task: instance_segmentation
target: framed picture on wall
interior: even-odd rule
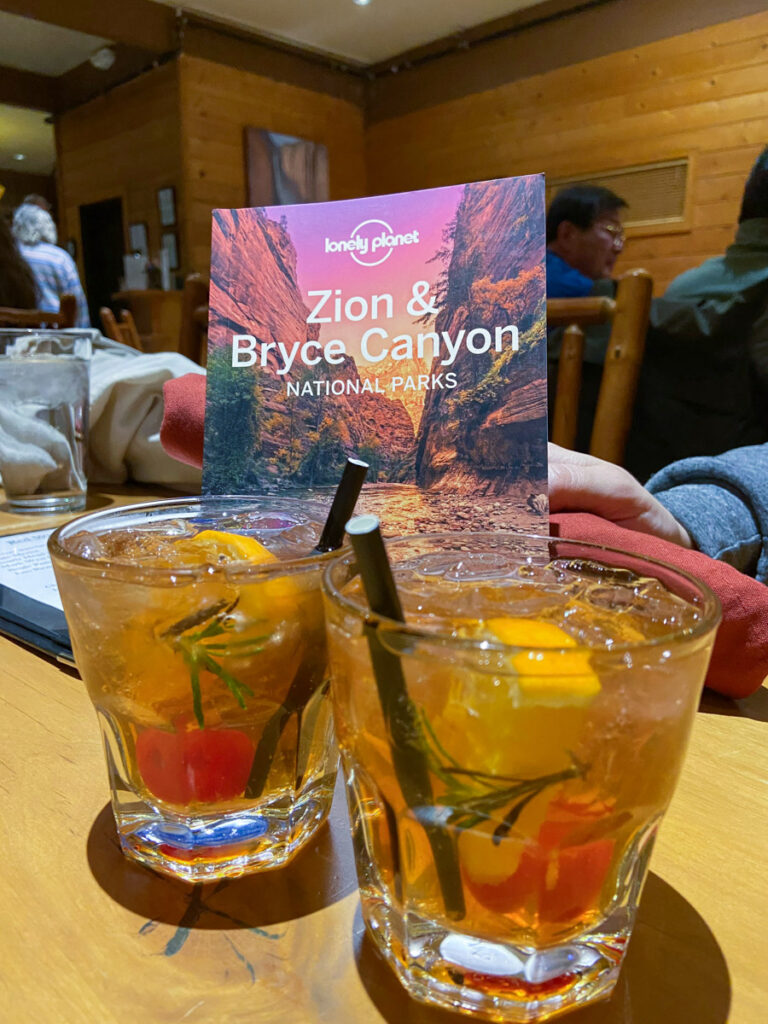
[[[131,253],[139,252],[142,256],[147,257],[149,253],[147,229],[146,223],[138,222],[129,224],[129,247]]]
[[[250,207],[325,201],[329,199],[328,153],[325,145],[296,137],[247,126],[244,130],[244,144],[247,192],[247,202]]]
[[[165,227],[175,225],[176,219],[175,188],[171,187],[167,187],[157,190],[157,196],[158,208],[161,226]]]
[[[168,254],[168,265],[170,270],[177,270],[179,266],[178,253],[178,246],[176,232],[172,231],[168,232],[164,232],[161,237],[161,246]]]

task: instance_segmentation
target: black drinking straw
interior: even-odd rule
[[[431,847],[447,916],[457,920],[464,916],[465,910],[460,872],[452,837],[432,821],[433,795],[427,762],[419,742],[421,726],[409,696],[400,658],[382,645],[376,624],[369,624],[366,631],[377,690],[387,727],[395,772],[403,797],[424,829]],[[377,615],[399,622],[405,621],[377,518],[372,515],[361,515],[349,521],[346,528],[356,557],[359,572],[370,608]]]
[[[346,523],[352,515],[369,467],[367,463],[353,458],[348,458],[331,506],[324,528],[315,550],[321,553],[337,550],[342,545]]]
[[[302,712],[307,703],[323,681],[325,666],[324,661],[315,650],[305,649],[304,654],[282,703],[266,723],[256,749],[245,793],[251,799],[260,797],[264,789],[280,738],[287,723],[294,714],[298,715],[300,729]],[[348,458],[319,541],[314,551],[320,553],[326,553],[340,548],[343,541],[345,524],[353,511],[368,469],[368,464],[359,460]]]

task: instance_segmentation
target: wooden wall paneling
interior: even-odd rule
[[[478,165],[493,153],[496,159],[504,152],[513,150],[530,164],[550,167],[553,161],[568,165],[571,172],[602,169],[601,159],[610,159],[605,169],[665,158],[667,153],[704,147],[720,128],[739,131],[756,122],[764,136],[768,125],[768,75],[764,92],[670,110],[632,116],[612,117],[600,122],[582,117],[580,108],[567,107],[570,118],[563,111],[550,126],[543,116],[535,122],[513,122],[504,126],[479,123],[477,105],[469,109],[461,133],[455,119],[439,118],[448,131],[431,146],[426,138],[424,151],[410,154],[410,165],[440,166],[446,176],[459,156]],[[408,145],[393,138],[395,150],[387,155],[389,164],[398,164],[408,151]],[[420,127],[423,132],[427,125],[422,121]],[[655,156],[662,150],[665,157]]]
[[[243,136],[243,128],[250,125],[317,141],[328,147],[331,199],[346,198],[366,194],[363,108],[346,99],[278,81],[198,57],[183,54],[178,61],[180,72],[180,113],[185,191],[185,220],[189,243],[190,268],[208,275],[210,260],[210,224],[212,208],[244,206],[246,199]]]
[[[703,177],[713,179],[723,175],[734,174],[741,177],[744,166],[750,167],[758,157],[763,147],[759,144],[753,144],[721,150],[713,150],[709,152],[699,154],[698,159],[699,174]]]
[[[652,272],[659,291],[687,258],[689,266],[721,250],[732,238],[744,177],[768,137],[768,13],[759,13],[559,68],[419,109],[419,68],[399,72],[403,81],[413,84],[411,112],[365,123],[360,103],[349,95],[280,80],[189,53],[57,120],[57,138],[60,148],[60,205],[67,237],[79,231],[78,205],[123,193],[126,221],[146,220],[153,252],[160,244],[155,189],[170,184],[177,188],[182,271],[209,271],[211,209],[245,203],[242,130],[247,124],[314,139],[328,146],[332,199],[540,171],[554,178],[689,156],[695,159],[690,180],[691,230],[677,236],[670,232],[629,238],[618,270],[640,261]],[[439,58],[448,77],[456,61]]]
[[[699,175],[694,187],[691,191],[695,193],[696,202],[703,205],[716,202],[729,201],[736,195],[740,198],[744,183],[744,173],[740,170],[738,173],[704,177]]]
[[[81,251],[79,209],[81,205],[112,197],[122,197],[125,237],[128,244],[128,223],[139,222],[147,223],[150,254],[160,249],[161,228],[157,206],[157,188],[169,186],[179,189],[181,176],[181,148],[178,109],[178,70],[175,62],[169,62],[82,106],[58,116],[56,122],[59,191],[61,207],[66,223],[66,237],[74,237]],[[184,239],[180,234],[180,259],[184,261]]]
[[[684,0],[682,4],[670,5],[667,0],[600,0],[592,4],[585,4],[563,17],[532,22],[523,30],[465,47],[444,45],[440,59],[421,63],[417,60],[409,67],[407,55],[402,55],[396,75],[387,74],[387,65],[378,68],[379,74],[369,93],[369,109],[372,120],[392,117],[485,90],[493,90],[507,83],[625,51],[710,27],[725,16],[735,20],[764,12],[764,0],[730,1],[726,8],[716,0]]]
[[[475,94],[486,98],[489,106],[487,121],[504,124],[512,115],[520,120],[521,127],[527,128],[526,117],[535,125],[541,121],[550,126],[566,119],[566,110],[578,106],[582,113],[582,122],[599,123],[616,118],[651,112],[765,90],[765,66],[768,37],[766,33],[751,41],[752,59],[748,67],[728,63],[725,54],[712,45],[700,51],[698,66],[681,67],[680,56],[672,49],[668,55],[654,54],[654,61],[642,60],[642,54],[632,51],[600,59],[599,74],[593,68],[587,80],[581,66],[556,70],[532,80],[516,82],[488,93]],[[725,62],[716,66],[726,70],[713,73],[713,60],[716,55]],[[657,49],[662,49],[662,44],[654,44]]]
[[[0,213],[8,213],[21,203],[25,196],[31,193],[39,194],[48,199],[55,208],[56,196],[55,179],[53,173],[48,175],[14,171],[3,168],[0,172],[0,182],[5,188],[0,204]]]
[[[653,236],[631,235],[617,266],[617,272],[641,264],[653,274],[657,294],[679,272],[719,252],[732,241],[745,177],[768,138],[768,16],[765,12],[509,83],[504,86],[369,124],[365,141],[370,191],[389,192],[513,174],[543,172],[552,177],[591,173],[689,155],[693,161],[689,182],[690,230],[676,234],[655,227]]]

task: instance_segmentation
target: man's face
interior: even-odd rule
[[[561,257],[572,266],[591,279],[595,280],[612,276],[614,264],[624,245],[624,232],[618,210],[602,213],[588,229],[584,230],[567,221],[560,223],[558,230],[556,250]]]

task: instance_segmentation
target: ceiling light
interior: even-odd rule
[[[105,46],[95,51],[88,59],[92,66],[103,71],[109,70],[113,65],[115,61],[115,53],[109,46]]]
[[[367,6],[370,2],[370,0],[353,0],[354,3],[359,6]]]
[[[12,155],[13,160],[18,161],[23,161],[26,159],[26,155],[22,153],[16,153]]]

